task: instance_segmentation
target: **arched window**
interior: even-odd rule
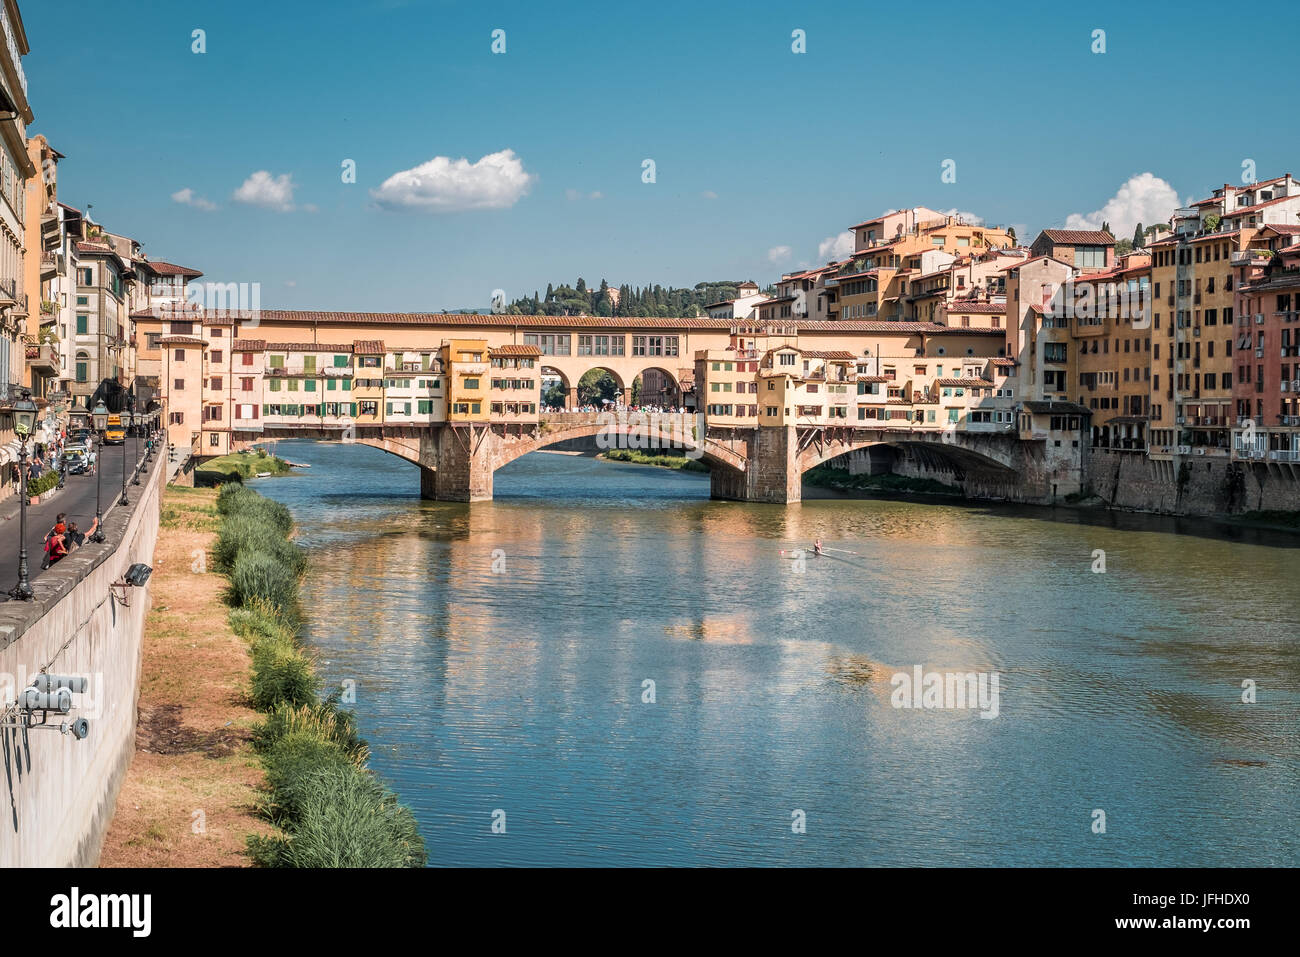
[[[76,356],[75,374],[77,383],[84,383],[88,381],[88,374],[89,356],[87,352],[79,351]]]

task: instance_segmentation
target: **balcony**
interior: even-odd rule
[[[47,343],[36,345],[27,345],[26,350],[26,360],[29,367],[52,373],[60,372],[61,366],[60,357],[56,347]]]

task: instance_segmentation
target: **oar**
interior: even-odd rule
[[[834,548],[826,546],[822,546],[822,551],[831,551],[844,552],[850,554],[857,555],[858,553],[854,551],[844,549]]]

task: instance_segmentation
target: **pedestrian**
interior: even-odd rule
[[[68,524],[65,539],[68,551],[72,551],[84,544],[87,538],[94,535],[98,527],[98,515],[93,520],[88,532],[84,533],[80,532],[76,523],[72,522]]]
[[[42,569],[47,569],[67,554],[67,548],[64,535],[61,531],[50,536],[45,544],[45,556],[42,562]],[[63,526],[57,526],[60,530]]]

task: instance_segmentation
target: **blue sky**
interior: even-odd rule
[[[774,280],[781,272],[822,261],[819,246],[859,220],[908,204],[974,212],[990,223],[1016,224],[1020,236],[1102,210],[1132,177],[1149,172],[1185,198],[1240,179],[1243,159],[1254,159],[1260,179],[1293,170],[1300,129],[1269,106],[1268,73],[1248,68],[1263,51],[1253,31],[1227,29],[1222,6],[1188,2],[1160,11],[1143,4],[925,4],[835,3],[450,3],[437,0],[41,2],[20,3],[32,51],[24,61],[38,131],[68,158],[60,165],[60,197],[120,233],[141,239],[148,255],[201,268],[213,281],[262,283],[262,307],[416,311],[487,306],[493,288],[513,298],[555,281],[690,285],[710,279]],[[1160,207],[1163,186],[1137,181],[1108,209],[1113,212]],[[412,189],[383,182],[437,157],[449,158]],[[514,154],[492,171],[470,165],[507,149]],[[505,29],[506,53],[492,54],[492,30]],[[791,52],[794,29],[806,31],[806,54]],[[956,162],[956,183],[940,182],[944,159]],[[1106,30],[1106,53],[1092,53],[1094,29]],[[206,53],[191,52],[193,30],[205,30]],[[356,183],[341,182],[343,160],[356,162]],[[655,161],[656,183],[641,182],[646,158]],[[1296,41],[1272,35],[1281,54]]]

